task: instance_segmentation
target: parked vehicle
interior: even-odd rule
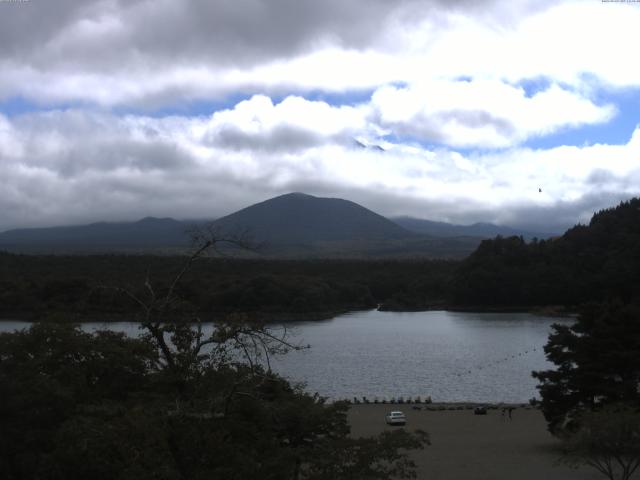
[[[481,406],[476,406],[474,409],[474,414],[477,415],[486,415],[487,413],[487,407],[483,405],[479,405]]]
[[[390,411],[386,416],[386,423],[390,425],[396,425],[401,426],[406,424],[406,418],[403,412],[399,411]]]

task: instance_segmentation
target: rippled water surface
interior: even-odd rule
[[[327,321],[312,323],[308,322],[295,324],[294,331],[300,342],[312,344],[309,350],[291,353],[277,361],[277,369],[291,379],[306,381],[309,390],[336,398],[367,396],[369,398],[427,395],[438,401],[450,401],[523,402],[537,395],[536,382],[531,376],[531,371],[551,368],[542,349],[547,340],[551,324],[566,321],[527,314],[460,313],[439,311],[402,313],[369,311],[343,315]]]
[[[306,382],[308,390],[333,398],[346,398],[366,396],[370,399],[430,395],[434,401],[524,402],[538,394],[530,371],[551,368],[545,359],[542,349],[547,340],[551,324],[569,321],[526,314],[463,313],[439,311],[406,313],[367,311],[341,315],[330,320],[315,322],[298,322],[288,325],[297,343],[311,345],[310,349],[290,353],[273,361],[274,368],[291,380]],[[92,323],[83,324],[85,329],[109,328],[135,335],[139,332],[136,323],[120,322],[112,324]],[[0,332],[29,325],[21,322],[0,322]]]

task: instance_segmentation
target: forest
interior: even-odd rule
[[[201,258],[179,286],[181,297],[194,306],[203,318],[212,319],[231,312],[258,313],[263,316],[275,315],[286,320],[286,314],[303,314],[322,318],[343,311],[374,308],[379,304],[415,309],[444,304],[450,279],[456,263],[452,261],[418,259],[414,261],[398,260],[365,261],[361,260],[311,260],[307,261],[259,260],[224,258]],[[161,289],[167,286],[184,261],[183,257],[105,255],[99,256],[35,256],[0,253],[0,315],[6,318],[40,318],[67,316],[77,320],[100,317],[106,319],[127,316],[136,310],[136,305],[118,293],[117,288],[142,289],[147,278]]]
[[[551,305],[578,306],[584,303],[614,298],[626,303],[640,301],[640,199],[635,198],[612,208],[597,212],[588,225],[576,225],[560,237],[548,240],[534,240],[528,243],[520,237],[498,238],[483,241],[474,253],[462,262],[456,270],[451,285],[451,302],[455,305],[489,306],[493,305],[514,306]]]
[[[204,257],[198,260],[180,284],[180,295],[202,318],[212,320],[232,312],[257,313],[264,319],[325,318],[339,312],[378,307],[391,310],[452,309],[501,309],[524,310],[557,305],[566,310],[576,310],[582,303],[615,298],[624,303],[638,303],[640,295],[640,200],[635,198],[616,207],[595,213],[588,225],[576,225],[559,238],[526,241],[521,237],[500,237],[482,242],[473,254],[461,261],[424,259],[354,260],[321,259],[309,260],[277,260]],[[5,318],[46,319],[66,318],[76,321],[91,319],[122,319],[136,311],[136,304],[120,294],[121,289],[141,291],[148,280],[159,290],[167,287],[185,259],[180,256],[122,255],[20,255],[0,252],[0,315]]]

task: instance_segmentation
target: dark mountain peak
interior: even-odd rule
[[[360,205],[344,199],[317,197],[303,193],[295,192],[270,199],[248,207],[220,219],[214,223],[226,230],[248,230],[254,238],[273,244],[308,244],[327,241],[333,241],[405,238],[415,236],[412,233]]]
[[[315,196],[301,192],[292,192],[290,193],[284,194],[278,197],[273,198],[272,200],[279,198],[317,198]]]

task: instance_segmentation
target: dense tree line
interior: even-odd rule
[[[459,305],[491,305],[514,306],[555,305],[577,306],[586,302],[617,298],[626,303],[640,301],[640,199],[635,198],[616,207],[596,213],[587,226],[579,225],[569,230],[561,237],[548,240],[537,240],[527,243],[520,237],[498,238],[483,241],[475,252],[462,263],[455,273],[451,293],[453,303]]]
[[[207,318],[231,312],[258,312],[265,315],[283,313],[308,314],[329,314],[341,311],[372,308],[379,304],[388,304],[390,308],[422,308],[446,301],[449,281],[456,263],[451,261],[407,260],[368,261],[326,260],[291,261],[234,259],[230,258],[201,258],[179,287],[181,296]],[[160,289],[166,288],[185,257],[108,255],[84,256],[37,256],[0,253],[0,315],[39,318],[54,316],[59,312],[78,321],[100,315],[123,316],[136,310],[135,303],[123,298],[110,286],[142,289],[147,276],[152,277]]]
[[[521,237],[498,238],[483,241],[472,255],[462,262],[424,259],[388,260],[273,260],[226,258],[207,258],[194,265],[192,277],[185,279],[180,288],[183,297],[196,307],[200,313],[210,317],[231,312],[259,312],[264,315],[285,313],[330,315],[340,311],[371,308],[381,304],[386,309],[409,310],[437,307],[470,308],[525,308],[535,306],[559,305],[574,308],[586,302],[617,298],[626,303],[640,300],[640,199],[633,199],[614,208],[595,213],[589,225],[578,225],[556,239],[526,241]],[[80,320],[99,315],[123,316],[135,309],[135,304],[124,302],[105,286],[143,285],[149,275],[165,286],[184,258],[179,256],[111,255],[72,256],[18,255],[0,252],[0,315],[42,318],[60,312],[73,314]]]
[[[195,305],[183,297],[179,287],[201,255],[218,241],[213,237],[198,247],[161,289],[147,274],[141,290],[117,286],[118,293],[134,302],[143,333],[139,339],[108,331],[88,333],[69,323],[37,323],[24,331],[0,334],[0,475],[8,480],[37,479],[219,479],[311,480],[416,478],[415,465],[408,457],[408,450],[423,448],[429,442],[426,432],[388,431],[375,437],[352,438],[347,422],[345,403],[326,404],[321,396],[308,394],[271,371],[269,358],[300,347],[289,342],[285,329],[275,330],[245,316],[227,317],[205,335]]]

